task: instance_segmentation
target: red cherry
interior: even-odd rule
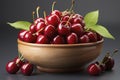
[[[75,18],[81,18],[83,21],[83,16],[79,14],[76,14],[72,17]]]
[[[99,65],[95,63],[90,64],[87,68],[87,72],[91,75],[99,75],[101,73],[101,69]]]
[[[106,68],[106,70],[112,70],[112,69],[114,66],[114,59],[113,58],[109,56],[105,56],[103,63],[105,64]]]
[[[39,44],[48,44],[49,42],[48,38],[47,37],[43,35],[39,35],[37,38],[36,43]]]
[[[64,38],[62,36],[58,35],[55,37],[54,38],[52,42],[52,44],[64,44],[65,42]]]
[[[33,35],[33,33],[29,31],[28,30],[24,36],[24,41],[27,42],[36,42],[36,35]]]
[[[56,14],[60,19],[62,15],[62,14],[59,10],[54,10],[54,12],[53,10],[51,14]]]
[[[44,22],[46,21],[42,18],[37,18],[34,22],[34,24],[41,23],[39,22]]]
[[[71,34],[67,36],[67,43],[70,44],[74,44],[78,43],[78,38],[76,34],[75,33],[71,33]]]
[[[6,66],[6,71],[11,74],[16,74],[18,72],[19,68],[16,63],[17,62],[11,61],[7,63]]]
[[[102,36],[97,33],[96,32],[97,36],[97,41],[98,41],[102,40]]]
[[[32,74],[33,70],[33,65],[29,63],[25,63],[21,68],[22,75],[23,74],[27,76],[30,76]]]
[[[81,44],[82,43],[88,43],[90,41],[88,36],[86,35],[81,36],[79,39]]]
[[[60,19],[56,14],[52,15],[54,14],[50,15],[46,17],[46,21],[48,25],[52,25],[56,27],[57,27],[60,22]]]
[[[50,38],[51,39],[56,36],[56,31],[54,26],[50,25],[49,25],[45,27],[44,31],[44,35]]]
[[[43,34],[44,33],[44,29],[46,26],[45,22],[40,22],[36,24],[36,31],[42,30],[39,32]]]
[[[58,33],[61,35],[66,36],[64,35],[69,35],[70,31],[70,24],[69,22],[67,26],[66,24],[67,22],[62,21],[58,26]]]
[[[66,21],[67,22],[69,20],[70,16],[63,16],[61,20],[62,21]]]
[[[83,30],[84,31],[82,26],[80,25],[82,24],[73,24],[71,27],[71,31],[75,33],[79,36],[83,34]]]
[[[90,42],[96,42],[97,40],[97,38],[96,33],[92,32],[88,32],[87,34],[88,38],[89,36]]]
[[[18,34],[18,38],[23,41],[24,41],[24,36],[27,31],[25,30],[21,30]]]
[[[37,32],[36,31],[36,25],[34,24],[33,23],[30,27],[30,31],[33,33]]]

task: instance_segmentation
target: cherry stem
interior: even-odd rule
[[[69,22],[73,15],[72,13],[65,25],[66,26],[67,26]]]
[[[36,32],[31,35],[35,35],[40,32],[44,29],[44,27],[40,29]]]
[[[52,12],[53,12],[55,4],[56,4],[56,1],[54,1],[52,5]]]
[[[44,10],[43,14],[44,14],[45,23],[46,25],[46,12]]]
[[[72,4],[69,10],[70,11],[72,11],[75,3],[75,0],[72,0]]]
[[[17,65],[20,60],[23,61],[24,59],[23,54],[22,56],[19,52],[18,58],[19,58],[16,62]]]
[[[113,53],[112,52],[111,56],[112,58],[115,54],[116,53],[118,52],[118,49],[115,49]]]
[[[34,13],[35,15],[35,11],[33,11],[32,13],[33,23],[35,19]]]
[[[40,7],[38,6],[36,9],[37,18],[39,18],[39,11]]]

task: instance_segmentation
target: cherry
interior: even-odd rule
[[[58,35],[57,36],[53,38],[52,44],[64,44],[65,42],[64,38],[62,36]]]
[[[72,24],[81,23],[82,19],[80,18],[73,18]]]
[[[96,32],[97,36],[97,41],[98,41],[102,40],[102,36],[97,33]]]
[[[81,18],[83,20],[84,19],[82,15],[78,14],[76,14],[72,17],[75,18]]]
[[[86,35],[84,35],[79,38],[80,43],[88,43],[90,41],[88,36]]]
[[[103,62],[105,64],[106,68],[105,70],[112,70],[112,69],[114,66],[114,59],[113,58],[109,56],[105,56]]]
[[[44,31],[44,35],[50,38],[51,40],[54,36],[55,38],[56,32],[55,27],[51,25],[49,25],[45,27]]]
[[[68,21],[70,17],[71,16],[65,15],[67,16],[63,16],[61,20],[64,21]]]
[[[42,18],[39,18],[39,13],[38,13],[40,8],[39,5],[36,9],[37,18],[38,19],[34,20],[34,24],[41,23],[39,22],[44,22],[46,21]],[[33,12],[33,20],[34,18],[34,13],[36,12]]]
[[[52,25],[56,27],[56,25],[57,27],[60,22],[60,18],[55,14],[52,14],[46,17],[46,21],[48,25]]]
[[[76,34],[75,33],[71,33],[71,34],[67,36],[67,43],[70,44],[74,44],[78,43],[78,38]]]
[[[27,31],[24,36],[24,41],[27,42],[36,42],[36,35],[33,35],[33,33],[29,31]]]
[[[11,61],[7,63],[6,66],[6,71],[11,74],[16,74],[18,72],[19,68],[16,63],[15,61]]]
[[[69,34],[70,32],[70,24],[69,22],[67,26],[66,23],[68,22],[62,21],[58,26],[58,32],[60,35],[64,35],[64,36]]]
[[[59,10],[54,10],[54,12],[53,10],[51,14],[56,14],[60,19],[62,15],[62,14]]]
[[[27,63],[25,63],[21,68],[22,75],[23,74],[27,76],[30,76],[32,74],[33,70],[33,64]]]
[[[89,36],[90,42],[96,42],[97,40],[97,38],[96,33],[92,32],[88,32],[87,34],[88,38]]]
[[[91,75],[99,75],[101,73],[101,69],[99,65],[95,63],[90,64],[87,68],[87,72]]]
[[[47,37],[43,35],[39,35],[37,38],[36,43],[39,44],[48,44],[49,42],[48,38]]]
[[[82,26],[80,25],[82,24],[73,24],[71,27],[71,31],[75,33],[79,36],[82,35],[83,31],[84,31]]]
[[[41,30],[40,33],[42,33],[43,34],[44,33],[44,29],[46,26],[45,22],[40,22],[36,24],[36,28],[35,29],[36,29],[36,31],[38,31]],[[42,29],[42,30],[41,29]]]
[[[24,36],[27,31],[25,30],[21,30],[18,34],[18,38],[23,41],[24,41]]]
[[[36,31],[36,25],[34,24],[33,23],[30,27],[30,31],[33,33],[37,32]]]
[[[54,10],[54,5],[55,7],[56,2],[53,2],[52,7],[52,13],[50,14],[54,14],[57,15],[60,19],[62,15],[62,13],[58,10]]]
[[[41,22],[45,22],[46,21],[42,18],[38,18],[33,22],[36,24]]]

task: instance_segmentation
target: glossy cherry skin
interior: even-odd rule
[[[15,61],[11,61],[7,63],[6,66],[6,71],[11,74],[16,74],[18,72],[19,68],[16,63]]]
[[[62,15],[62,14],[63,13],[58,10],[54,10],[54,12],[53,10],[51,14],[56,14],[60,19]]]
[[[33,33],[29,31],[27,31],[24,36],[24,41],[27,42],[31,43],[32,42],[36,42],[36,37],[38,36],[34,35],[33,34]]]
[[[44,29],[46,26],[45,22],[40,22],[36,24],[36,29],[35,27],[36,31],[38,31],[43,34],[44,33]]]
[[[44,22],[46,21],[42,18],[37,18],[34,22],[34,24],[36,24],[40,22]]]
[[[84,19],[82,15],[78,14],[76,14],[72,17],[75,18],[81,18],[83,20]]]
[[[47,37],[43,35],[39,35],[37,38],[36,43],[39,44],[48,44],[49,42],[48,38]]]
[[[65,40],[62,36],[58,35],[57,36],[53,38],[52,44],[64,44],[65,42]]]
[[[47,26],[48,25],[52,25],[56,27],[57,27],[60,22],[60,19],[56,14],[52,14],[46,17]]]
[[[33,64],[27,63],[25,63],[21,68],[22,75],[23,74],[27,76],[30,76],[32,74],[33,70]]]
[[[78,43],[78,38],[76,34],[75,33],[71,33],[71,34],[67,36],[67,43],[70,44],[74,44]]]
[[[90,42],[96,42],[97,41],[97,37],[96,33],[92,32],[88,32],[87,34],[88,38],[89,36]]]
[[[87,72],[91,75],[94,75],[95,76],[100,74],[101,73],[101,69],[99,65],[95,63],[90,64],[87,68]]]
[[[18,38],[23,41],[24,41],[24,36],[27,31],[25,30],[21,30],[18,34]]]
[[[64,21],[68,22],[66,21],[68,21],[70,17],[68,16],[63,16],[61,20]]]
[[[56,36],[56,30],[54,26],[50,25],[49,25],[45,27],[44,31],[44,35],[51,39]]]
[[[57,29],[59,34],[65,36],[70,34],[70,25],[68,25],[71,23],[68,23],[68,24],[67,26],[65,21],[63,21],[58,25],[58,29]]]
[[[88,36],[86,35],[84,35],[80,37],[79,40],[80,43],[88,43],[90,41]]]
[[[82,24],[73,24],[71,27],[71,31],[75,33],[79,36],[83,34],[84,31],[82,26],[80,25]]]
[[[30,27],[30,31],[33,33],[37,32],[36,31],[36,25],[34,24],[33,23]]]

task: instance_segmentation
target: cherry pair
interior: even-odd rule
[[[31,75],[33,71],[33,65],[26,61],[26,62],[22,60],[21,59],[21,58],[16,57],[15,59],[11,61],[6,64],[6,71],[11,74],[15,74],[20,70],[22,74],[26,75],[27,76]]]
[[[107,71],[112,70],[112,69],[114,66],[114,59],[111,57],[117,52],[118,52],[117,48],[110,57],[110,55],[111,54],[107,53],[100,64],[98,61],[89,65],[87,68],[87,72],[91,75],[98,75],[102,73],[103,72]]]

